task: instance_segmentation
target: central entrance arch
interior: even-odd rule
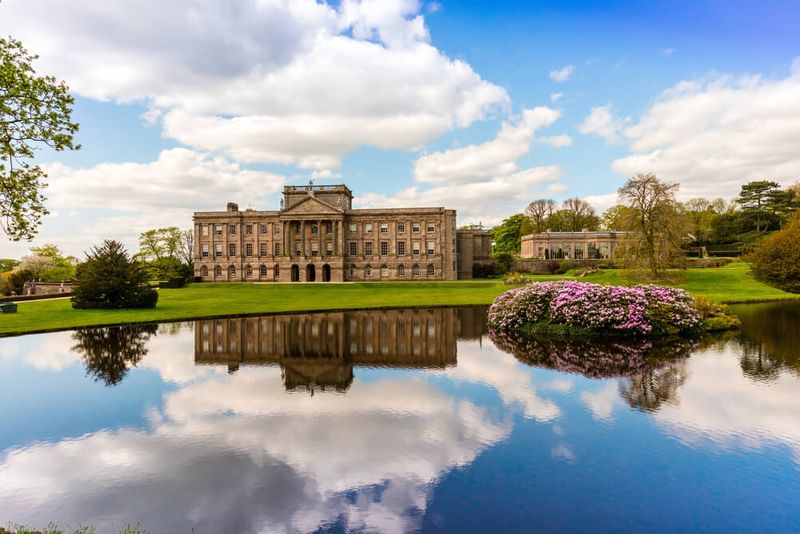
[[[324,264],[322,270],[322,281],[325,282],[330,282],[331,280],[331,269],[330,265],[326,264]]]
[[[314,282],[316,278],[315,266],[312,264],[308,264],[306,270],[306,282]]]
[[[291,275],[290,280],[293,282],[298,282],[300,278],[300,275],[299,266],[295,264],[291,266]]]

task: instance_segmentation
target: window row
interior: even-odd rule
[[[390,241],[380,241],[378,250],[379,256],[388,256],[390,253]],[[374,243],[370,241],[366,241],[362,243],[364,256],[370,256],[374,255]],[[348,254],[351,256],[357,256],[359,253],[359,242],[351,240],[348,244]],[[395,252],[397,256],[405,256],[407,253],[405,241],[397,241],[395,248]],[[418,241],[411,242],[411,256],[417,256],[421,255],[421,247],[424,244]],[[428,255],[436,255],[436,246],[435,241],[428,241],[424,243],[425,245],[425,253]]]
[[[246,243],[244,249],[244,255],[251,257],[255,255],[254,250],[254,244],[250,243]],[[260,243],[259,256],[265,256],[269,255],[269,248],[268,243]],[[214,257],[223,257],[223,244],[217,243],[214,247]],[[201,257],[210,257],[210,246],[207,244],[201,244]],[[228,243],[228,256],[236,256],[237,252],[237,244],[233,243]],[[272,247],[273,253],[276,256],[281,254],[281,242],[275,242]]]
[[[384,234],[389,232],[389,227],[390,223],[381,223],[377,224],[369,223],[363,223],[363,225],[358,223],[349,223],[348,228],[348,232],[351,234],[357,234],[361,230],[366,234],[370,234],[374,232],[376,225],[380,233]],[[434,233],[436,230],[436,224],[430,221],[425,223],[419,222],[411,222],[411,233],[420,233],[422,227],[425,227],[427,233]],[[401,234],[406,232],[406,222],[400,221],[395,223],[396,234],[397,233]]]
[[[228,235],[236,235],[239,224],[235,223],[227,224],[200,224],[201,237],[208,237],[212,232],[218,236],[222,236],[225,231],[226,225]],[[244,225],[244,235],[253,235],[256,230],[260,234],[265,235],[269,234],[270,226],[272,226],[273,234],[280,235],[281,231],[281,224],[275,223],[262,223],[258,224],[248,223]]]
[[[379,272],[381,278],[389,278],[390,270],[387,265],[381,265],[378,272]],[[395,269],[395,273],[397,277],[402,277],[406,276],[406,267],[400,263]],[[372,277],[376,274],[372,266],[368,264],[364,268],[365,277]],[[432,263],[426,266],[426,275],[429,277],[435,276],[435,267]],[[420,266],[415,264],[411,268],[411,276],[414,277],[420,276]],[[353,279],[356,275],[356,265],[348,265],[348,276]]]
[[[258,273],[260,277],[267,277],[270,270],[266,265],[261,265],[258,269]],[[228,278],[236,278],[236,267],[233,265],[229,265],[226,271]],[[255,271],[253,267],[249,265],[244,268],[246,278],[253,278]],[[222,278],[223,274],[223,268],[220,266],[216,266],[213,272],[214,278]],[[206,265],[200,267],[200,276],[204,278],[209,278],[209,269]],[[274,278],[277,279],[280,275],[280,269],[278,265],[276,265],[271,269]]]

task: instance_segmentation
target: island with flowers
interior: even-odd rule
[[[496,298],[489,309],[488,320],[490,329],[497,335],[509,334],[538,335],[654,337],[698,335],[704,332],[730,329],[739,327],[739,320],[728,312],[724,305],[696,297],[681,289],[653,285],[615,286],[573,281],[535,282],[506,292]]]

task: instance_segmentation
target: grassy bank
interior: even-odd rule
[[[193,284],[181,289],[161,289],[158,307],[148,310],[73,310],[68,299],[19,303],[19,313],[0,315],[0,335],[5,335],[88,326],[160,321],[230,315],[324,310],[416,306],[447,306],[489,304],[498,295],[507,289],[498,279],[448,282],[404,282],[329,284]],[[766,286],[753,278],[746,264],[738,263],[715,269],[692,269],[675,274],[680,279],[674,284],[696,294],[704,294],[715,301],[732,302],[776,300],[800,297]],[[628,284],[623,271],[609,270],[580,279],[597,283]],[[556,276],[535,276],[535,280],[573,279],[570,275]]]

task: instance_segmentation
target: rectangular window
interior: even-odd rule
[[[349,225],[349,232],[352,233],[357,233],[357,225],[352,223],[350,224]]]
[[[328,256],[332,256],[333,254],[333,243],[331,242],[326,242],[326,255]]]
[[[405,254],[405,247],[406,243],[404,241],[400,241],[398,242],[397,243],[397,255],[400,256],[404,256]]]
[[[349,242],[349,256],[353,256],[357,255],[357,242],[351,242],[353,241]]]
[[[296,256],[300,256],[302,252],[302,245],[300,241],[297,241],[295,244],[295,250],[296,250],[295,254]]]
[[[209,245],[207,244],[203,244],[202,247],[202,256],[204,257],[208,257],[209,255]]]
[[[216,235],[221,236],[223,232],[223,230],[222,225],[215,225],[215,231]]]
[[[373,243],[371,242],[365,242],[364,245],[364,254],[368,256],[373,254],[372,247]]]
[[[251,243],[247,243],[245,246],[245,255],[248,256],[252,256],[253,254],[253,244]]]
[[[246,235],[252,235],[253,233],[253,225],[251,224],[247,224],[245,227],[245,231]]]
[[[433,233],[435,231],[435,227],[434,223],[430,222],[428,222],[427,225],[427,230],[425,230],[429,233]]]
[[[380,226],[380,232],[383,233],[388,233],[388,223],[381,223]]]
[[[274,230],[273,230],[275,235],[280,235],[281,231],[281,225],[277,224],[274,225]]]
[[[215,247],[215,256],[220,257],[223,255],[223,248],[222,244],[216,244]]]
[[[326,225],[325,230],[326,234],[330,234],[333,233],[333,223],[331,222],[327,222]]]
[[[230,243],[229,246],[229,256],[235,256],[236,254],[236,244],[232,243]]]
[[[319,244],[316,242],[312,242],[311,245],[311,254],[314,258],[315,257],[319,255]]]
[[[432,241],[428,241],[427,244],[427,248],[426,250],[428,255],[434,255],[435,253],[434,242]]]
[[[372,233],[373,225],[369,223],[368,223],[364,225],[364,232],[367,233]]]
[[[274,243],[274,254],[275,256],[279,256],[281,253],[281,245],[279,242],[275,242],[277,243]]]
[[[201,225],[201,232],[203,237],[208,237],[209,235],[210,229],[210,225]]]
[[[416,256],[420,255],[420,243],[418,242],[413,242],[412,245],[412,256]]]
[[[312,234],[317,234],[319,230],[317,223],[312,223],[311,226],[311,230]]]
[[[236,225],[234,224],[229,224],[229,234],[231,235],[235,235],[236,233]]]
[[[261,243],[260,246],[260,256],[266,256],[268,253],[268,247],[267,243]]]
[[[267,224],[260,224],[259,226],[259,230],[260,234],[267,234],[267,228],[268,230]]]
[[[420,231],[420,224],[418,223],[412,223],[412,232],[415,233],[419,233]]]
[[[389,253],[389,245],[387,241],[381,241],[380,246],[380,255],[383,256],[387,256]]]
[[[405,223],[403,222],[398,222],[397,225],[397,232],[400,233],[404,233],[405,231]]]

